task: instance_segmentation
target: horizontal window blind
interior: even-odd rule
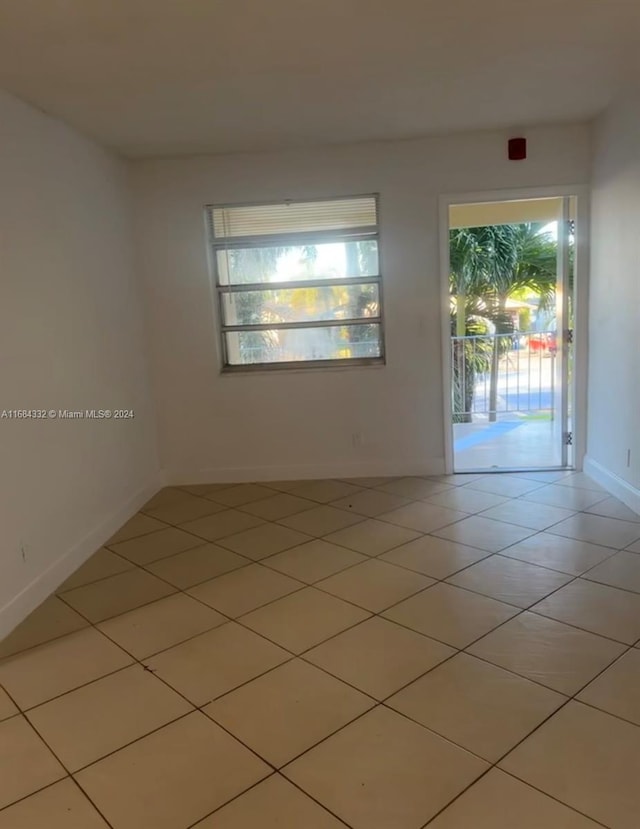
[[[356,231],[373,235],[377,230],[377,203],[375,197],[367,196],[326,201],[292,202],[265,205],[210,207],[210,214],[214,241],[299,233],[303,234],[327,231]]]

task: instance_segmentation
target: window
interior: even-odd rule
[[[372,195],[315,202],[292,202],[246,206],[209,206],[207,212],[221,328],[224,368],[228,370],[252,367],[303,367],[383,362],[382,291],[379,258],[378,210],[376,197]]]

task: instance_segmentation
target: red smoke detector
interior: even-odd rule
[[[519,137],[517,138],[513,138],[508,141],[508,158],[511,160],[524,160],[527,156],[527,138]]]

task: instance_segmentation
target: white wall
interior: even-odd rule
[[[519,187],[586,184],[589,173],[589,127],[578,125],[527,130],[530,158],[524,162],[506,161],[506,133],[477,133],[413,141],[355,145],[289,153],[203,157],[135,163],[133,176],[139,261],[149,310],[153,378],[158,409],[161,463],[172,481],[229,480],[442,471],[444,458],[441,352],[441,310],[438,247],[438,202],[439,194]],[[205,246],[203,206],[208,203],[326,197],[380,191],[387,358],[385,367],[221,375]],[[363,445],[354,447],[353,433],[363,435]]]
[[[157,485],[158,468],[153,408],[150,396],[139,298],[133,272],[130,201],[126,165],[66,127],[9,96],[0,93],[0,409],[50,409],[123,408],[135,410],[135,420],[69,421],[0,419],[0,638],[58,585],[128,517],[148,491]]]
[[[626,92],[598,122],[595,129],[592,204],[592,239],[590,295],[588,461],[585,467],[631,506],[640,511],[640,92]]]

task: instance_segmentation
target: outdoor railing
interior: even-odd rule
[[[556,400],[556,359],[557,347],[555,331],[533,331],[508,334],[487,334],[451,338],[451,355],[453,375],[453,410],[455,422],[470,422],[474,415],[486,415],[492,421],[498,414],[512,412],[529,413],[548,412],[552,419]]]

